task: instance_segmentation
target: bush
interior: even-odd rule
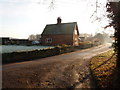
[[[36,59],[41,58],[52,56],[58,55],[61,54],[75,51],[77,48],[78,50],[92,47],[93,45],[89,43],[90,44],[82,44],[78,46],[63,45],[59,46],[61,45],[57,46],[54,47],[56,48],[51,48],[39,50],[27,51],[19,52],[5,53],[2,54],[2,62],[3,64],[6,63],[16,62],[25,61]]]
[[[91,44],[93,43],[90,41],[86,41],[84,42],[80,42],[79,45]]]
[[[51,48],[53,49],[49,49],[37,50],[29,51],[19,52],[5,53],[2,54],[2,61],[3,65],[4,63],[8,63],[22,61],[26,61],[35,59],[42,58],[50,56],[58,55],[60,53],[58,48]]]

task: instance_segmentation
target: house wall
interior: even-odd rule
[[[78,46],[79,44],[79,39],[78,41],[79,36],[74,34],[73,37],[73,44],[74,46]]]
[[[73,44],[74,46],[78,46],[79,44],[79,35],[77,26],[75,26],[73,36]]]
[[[71,45],[73,45],[73,35],[42,35],[41,40],[42,45],[51,45],[52,46],[64,44]],[[48,38],[52,38],[52,42],[50,43],[46,43],[46,39]]]

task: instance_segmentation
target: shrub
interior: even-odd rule
[[[64,44],[60,46],[60,45],[53,47],[55,48],[50,48],[39,50],[25,51],[19,52],[5,53],[2,54],[2,62],[3,64],[6,63],[16,62],[25,61],[36,59],[41,58],[52,56],[61,54],[71,52],[76,50],[77,49],[83,49],[92,47],[92,44],[88,43],[90,44],[84,44],[86,43],[82,44],[78,46],[74,46],[66,45]]]

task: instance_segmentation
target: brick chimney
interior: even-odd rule
[[[62,21],[60,17],[58,17],[57,20],[57,24],[61,24],[61,20]]]

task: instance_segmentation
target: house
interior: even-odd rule
[[[62,21],[60,17],[58,17],[57,20],[57,24],[53,24],[47,25],[46,26],[41,35],[41,44],[44,45],[51,45],[49,46],[61,45],[63,44],[76,46],[79,45],[79,33],[78,29],[77,22],[63,23],[60,22]]]
[[[17,45],[15,44],[20,45],[27,45],[28,43],[28,39],[15,39],[8,37],[0,37],[0,45],[10,45],[12,44],[15,45],[13,44]],[[1,41],[2,41],[2,42],[1,43]]]
[[[11,40],[11,44],[23,45],[27,45],[28,43],[28,39],[9,39]]]
[[[83,42],[85,41],[85,37],[79,37],[80,41]]]

